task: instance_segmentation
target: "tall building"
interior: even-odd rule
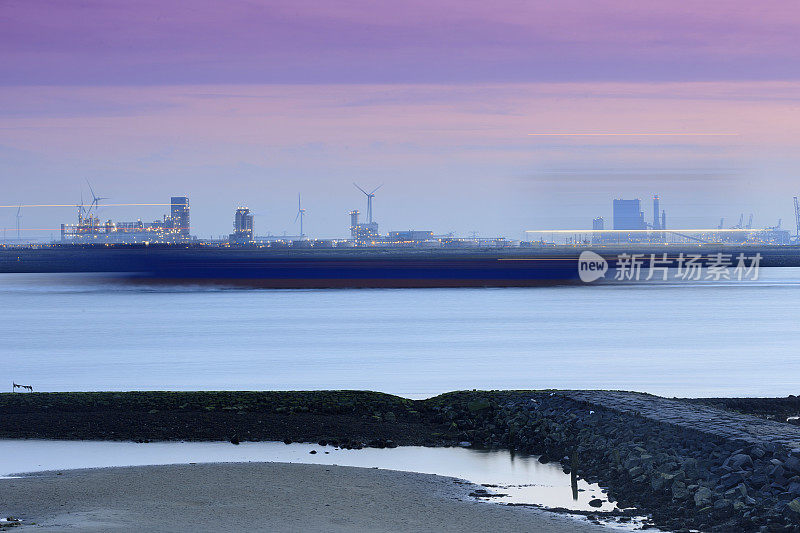
[[[593,231],[604,231],[604,221],[603,217],[598,217],[593,219],[592,223],[592,227]],[[604,241],[602,233],[593,233],[592,238],[592,244],[600,244]]]
[[[350,226],[351,238],[356,241],[356,235],[359,224],[359,218],[360,212],[357,210],[353,210],[349,212],[350,218]]]
[[[652,229],[657,230],[665,229],[661,227],[659,217],[660,213],[659,204],[659,196],[655,195],[653,198],[653,222]]]
[[[620,199],[613,199],[613,230],[633,230],[638,231],[647,229],[647,225],[644,218],[644,214],[641,209],[641,203],[639,199],[628,200]],[[617,233],[614,237],[615,242],[638,242],[647,237],[643,234],[637,233]]]
[[[188,197],[171,197],[171,217],[174,227],[180,235],[188,237],[190,233],[190,214],[189,201]]]
[[[243,207],[238,207],[235,213],[234,224],[234,233],[230,235],[230,242],[240,244],[253,242],[254,228],[254,217],[249,208]]]
[[[646,224],[644,220],[644,214],[641,209],[641,203],[639,199],[629,200],[613,199],[613,230],[641,230],[646,229]]]

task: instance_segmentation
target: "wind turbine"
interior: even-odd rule
[[[89,209],[89,212],[91,212],[93,206],[95,208],[95,215],[97,212],[98,207],[99,209],[99,201],[101,200],[110,199],[107,197],[97,197],[93,190],[93,189],[88,179],[86,179],[88,185],[93,198],[92,203]]]
[[[21,241],[21,233],[20,235],[21,227],[21,217],[22,219],[21,210],[21,205],[20,205],[17,212],[16,217],[17,240],[17,242]]]
[[[369,193],[362,188],[354,182],[354,186],[367,196],[367,217],[370,224],[373,222],[372,211],[372,200],[375,196],[375,192],[383,186],[383,183],[377,187],[370,192]]]
[[[300,221],[300,234],[301,240],[304,235],[303,230],[303,217],[305,216],[306,210],[302,208],[301,201],[301,197],[298,193],[298,211],[294,222]]]

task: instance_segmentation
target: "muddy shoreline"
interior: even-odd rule
[[[353,391],[319,391],[311,392],[141,392],[0,394],[0,438],[32,438],[102,440],[195,440],[328,442],[347,447],[414,445],[441,446],[469,443],[474,446],[507,448],[543,456],[542,461],[560,461],[564,469],[605,487],[621,507],[630,507],[651,516],[654,524],[671,530],[696,529],[711,531],[791,531],[800,529],[800,450],[764,439],[746,442],[638,415],[571,398],[557,391],[477,391],[449,393],[425,400],[410,400],[380,393]],[[781,398],[680,400],[681,405],[705,405],[720,409],[719,414],[735,411],[762,419],[787,419],[800,404],[795,397]]]

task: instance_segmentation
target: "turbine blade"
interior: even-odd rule
[[[294,222],[298,222],[297,221],[300,216],[300,212],[298,210],[298,212],[295,219],[294,218]]]
[[[86,180],[93,198],[96,200],[97,198],[94,192],[90,182],[89,183],[88,177]]]
[[[382,184],[380,185],[373,190],[370,194],[373,194],[385,184]]]
[[[369,194],[362,188],[357,184],[354,182],[353,181],[353,185],[363,193],[368,196]]]

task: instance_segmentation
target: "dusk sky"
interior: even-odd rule
[[[367,189],[384,184],[374,203],[381,230],[416,229],[522,238],[523,229],[589,228],[595,215],[610,218],[612,197],[642,198],[650,219],[649,197],[659,193],[671,227],[716,227],[722,216],[732,226],[741,213],[754,213],[754,225],[793,227],[792,196],[800,191],[800,8],[792,1],[710,1],[687,3],[638,1],[408,1],[400,3],[320,0],[264,1],[0,1],[0,205],[75,203],[89,179],[98,193],[116,203],[162,202],[179,193],[191,196],[193,232],[202,237],[230,232],[234,207],[247,204],[256,214],[256,234],[293,232],[298,192],[303,195],[307,232],[317,237],[346,237],[349,209],[365,210],[364,196],[351,185],[354,180]],[[73,222],[74,209],[25,208],[22,228],[44,228],[27,236],[45,239],[62,222]],[[102,218],[152,220],[165,212],[163,207],[107,208],[101,211]],[[0,227],[15,228],[16,209],[1,208]],[[603,133],[612,135],[528,135]]]

